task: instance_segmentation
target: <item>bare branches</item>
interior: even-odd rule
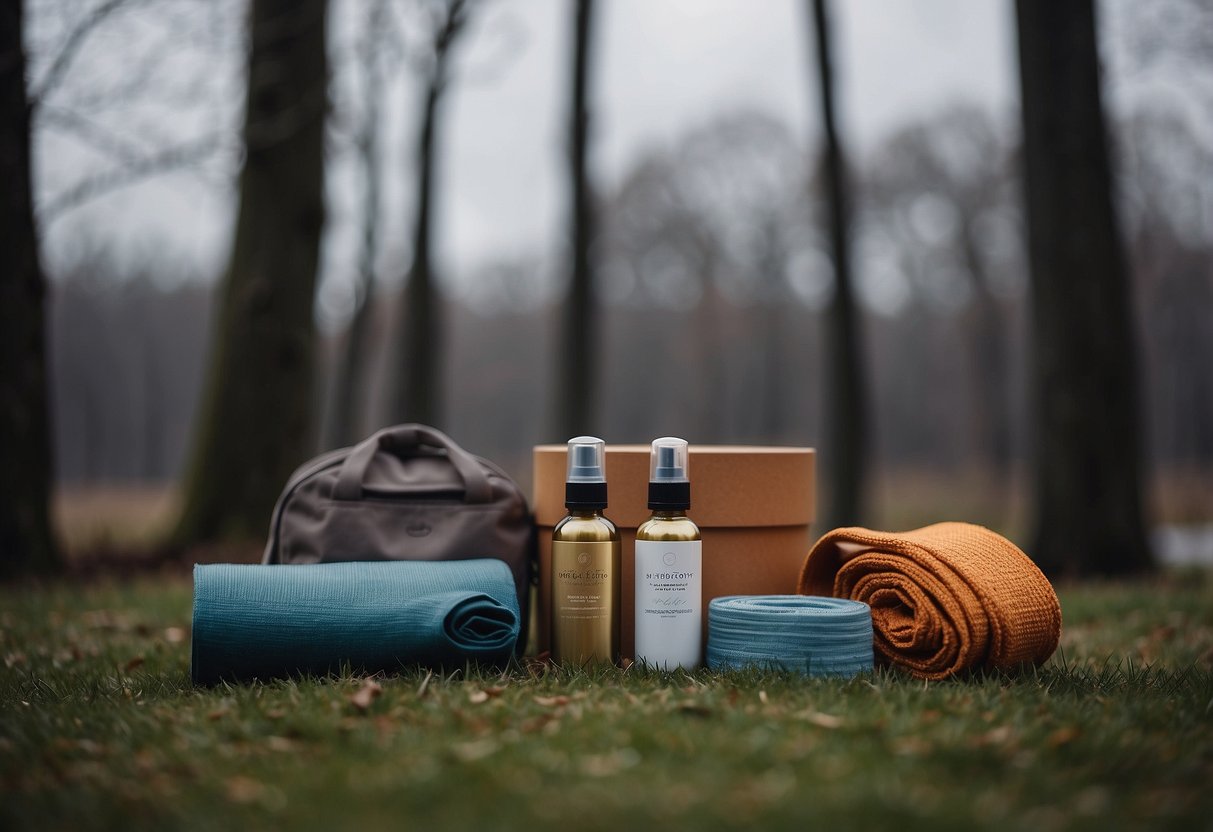
[[[447,72],[449,65],[449,54],[465,28],[468,20],[468,12],[466,0],[446,0],[441,9],[436,11],[434,17],[434,26],[431,45],[432,52],[428,83],[431,88],[440,92],[447,82]]]
[[[31,89],[29,103],[31,111],[36,111],[49,95],[61,83],[72,63],[92,33],[117,10],[127,4],[131,0],[105,0],[77,23],[65,38],[48,70],[44,74],[42,80]]]
[[[218,152],[223,146],[222,140],[229,135],[226,131],[218,131],[136,158],[128,158],[121,166],[87,178],[49,199],[39,212],[39,223],[44,229],[54,220],[67,211],[93,199],[160,174],[187,169],[197,165]]]
[[[145,146],[114,131],[97,121],[72,110],[44,103],[39,113],[39,123],[46,127],[68,133],[83,141],[94,149],[120,162],[129,162],[139,159],[145,151]]]
[[[454,42],[466,24],[467,20],[467,10],[465,0],[450,0],[446,8],[446,14],[436,32],[434,43],[436,53],[441,54],[446,52]]]

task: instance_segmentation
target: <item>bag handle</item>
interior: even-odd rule
[[[416,449],[424,445],[444,450],[448,459],[463,481],[465,489],[465,503],[488,503],[492,496],[492,489],[485,471],[471,455],[443,433],[434,428],[418,424],[404,424],[381,429],[354,447],[341,466],[332,496],[340,500],[359,500],[363,494],[363,481],[373,458],[378,451],[394,453]]]

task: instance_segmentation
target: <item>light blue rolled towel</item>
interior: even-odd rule
[[[707,664],[716,671],[750,666],[795,671],[811,676],[831,676],[850,677],[873,668],[873,633],[871,611],[867,604],[845,599],[796,595],[772,595],[768,596],[726,596],[712,599],[709,604],[709,632],[707,646]]]
[[[335,671],[344,665],[368,671],[394,670],[406,665],[461,666],[469,662],[505,663],[514,651],[521,626],[515,585],[509,566],[496,558],[437,562],[355,562],[302,565],[195,565],[191,674],[195,684],[213,684],[221,680],[239,681]]]

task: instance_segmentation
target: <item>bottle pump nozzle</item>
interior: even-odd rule
[[[650,509],[685,510],[690,507],[690,489],[688,473],[688,441],[675,437],[662,437],[653,441],[651,448],[649,494],[648,504]]]
[[[579,436],[568,441],[568,464],[566,482],[566,508],[605,508],[607,504],[607,488],[605,474],[605,444],[602,439],[590,436]]]

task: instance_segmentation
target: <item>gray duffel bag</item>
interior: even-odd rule
[[[505,562],[513,573],[524,627],[528,619],[530,588],[537,575],[537,553],[533,522],[525,498],[515,483],[497,465],[469,453],[436,428],[415,424],[383,428],[356,446],[327,452],[303,465],[292,475],[274,509],[263,564],[291,564],[394,560],[433,561],[496,558]]]

